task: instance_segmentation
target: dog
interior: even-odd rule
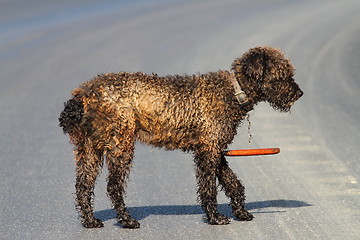
[[[253,219],[253,215],[245,209],[245,188],[230,168],[224,156],[224,151],[233,140],[239,125],[258,102],[267,102],[276,110],[287,113],[293,104],[304,94],[294,79],[295,68],[280,50],[270,47],[254,47],[233,62],[230,71],[220,71],[194,75],[175,75],[161,76],[139,72],[124,72],[101,74],[72,91],[73,97],[64,104],[66,108],[60,113],[59,121],[64,133],[69,135],[74,148],[76,167],[76,203],[83,226],[87,228],[103,227],[101,220],[95,218],[92,205],[95,183],[104,161],[108,167],[107,192],[117,213],[118,222],[125,228],[139,228],[139,222],[130,216],[125,206],[124,199],[126,182],[132,165],[135,141],[139,140],[143,143],[170,150],[177,149],[193,153],[196,166],[196,175],[198,190],[198,199],[210,224],[221,225],[230,223],[230,218],[219,213],[217,209],[217,179],[229,200],[233,214],[238,220],[249,221]]]

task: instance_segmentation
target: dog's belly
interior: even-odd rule
[[[165,148],[169,150],[180,149],[187,151],[193,150],[198,142],[198,137],[199,135],[195,129],[190,130],[189,128],[185,126],[177,127],[173,126],[167,122],[168,123],[163,123],[157,122],[152,124],[147,121],[145,125],[144,122],[137,122],[137,129],[136,134],[137,140],[147,144],[162,148]]]

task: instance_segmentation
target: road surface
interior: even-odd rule
[[[149,1],[75,1],[15,0],[0,2],[0,207],[0,239],[344,239],[360,239],[360,164],[358,154],[360,142],[360,2],[356,0],[290,1],[277,0],[271,1],[230,0],[168,1],[163,0]],[[79,223],[74,205],[74,165],[71,147],[58,125],[57,119],[65,101],[69,98],[71,89],[98,74],[113,71],[141,71],[162,74],[187,74],[228,69],[233,60],[250,48],[259,45],[269,45],[281,48],[297,68],[296,78],[305,95],[294,105],[291,114],[277,113],[265,104],[259,104],[251,115],[252,144],[248,143],[248,122],[244,123],[230,148],[280,147],[282,152],[278,155],[228,159],[231,166],[246,186],[247,208],[256,216],[252,222],[241,222],[234,220],[228,226],[211,226],[206,223],[203,213],[196,200],[196,187],[191,154],[185,154],[179,151],[170,152],[137,144],[134,165],[128,186],[126,203],[132,215],[140,221],[142,228],[135,230],[122,229],[117,223],[114,212],[106,195],[105,168],[98,181],[95,193],[95,215],[106,223],[103,229],[85,229]],[[218,198],[222,214],[232,214],[226,198],[222,192]]]

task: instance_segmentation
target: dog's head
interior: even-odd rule
[[[294,76],[295,70],[289,59],[285,58],[284,54],[280,50],[269,47],[257,47],[251,49],[242,56],[234,61],[232,65],[232,69],[241,87],[249,97],[255,103],[262,101],[267,101],[276,110],[284,112],[289,111],[294,102],[300,98],[303,94],[302,90],[294,80]]]

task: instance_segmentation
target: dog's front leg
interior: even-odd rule
[[[254,216],[245,209],[245,188],[237,177],[235,173],[231,170],[223,154],[220,163],[218,170],[218,179],[220,184],[225,192],[225,195],[230,198],[230,206],[231,204],[233,214],[241,221],[251,221]]]
[[[196,172],[196,176],[198,184],[198,198],[207,216],[209,223],[215,225],[222,225],[230,223],[230,219],[227,217],[219,214],[217,208],[217,197],[216,174],[220,161],[220,153],[215,153],[211,151],[205,150],[206,148],[202,149],[203,150],[198,149],[195,153]],[[207,148],[208,149],[212,148]]]

